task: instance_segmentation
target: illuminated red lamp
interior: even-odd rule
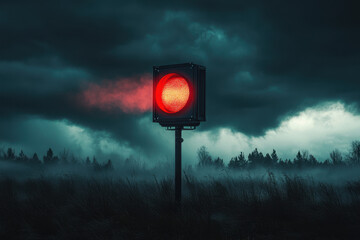
[[[172,113],[176,113],[182,110],[186,105],[189,100],[190,96],[190,87],[186,79],[180,75],[175,73],[170,73],[161,78],[156,88],[156,103],[159,107],[163,111],[170,114]]]
[[[155,66],[153,72],[154,76],[153,81],[153,121],[158,122],[163,126],[169,127],[184,126],[198,126],[201,121],[205,121],[205,67],[191,63],[185,63],[183,64],[179,64],[159,66]]]

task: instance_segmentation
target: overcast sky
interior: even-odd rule
[[[265,153],[276,148],[282,157],[293,157],[297,150],[307,149],[318,158],[325,159],[330,151],[337,148],[344,152],[349,148],[351,141],[360,139],[359,89],[360,85],[360,17],[354,1],[246,1],[182,1],[178,4],[168,1],[12,1],[1,1],[0,6],[0,148],[15,147],[19,152],[21,148],[29,155],[36,151],[43,155],[48,147],[52,147],[56,154],[66,147],[80,157],[89,155],[134,157],[150,161],[161,160],[170,161],[173,155],[174,133],[167,131],[151,121],[151,77],[153,65],[193,62],[207,66],[207,121],[196,130],[184,133],[184,161],[195,161],[196,149],[205,144],[212,154],[221,156],[227,162],[231,156],[243,151],[247,154],[256,147]]]

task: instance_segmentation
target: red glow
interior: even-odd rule
[[[121,79],[114,81],[104,81],[100,84],[91,83],[87,85],[85,90],[78,95],[78,98],[83,106],[90,108],[97,108],[104,111],[112,111],[119,109],[126,113],[140,113],[152,110],[152,79],[150,75],[145,75],[139,78],[133,78]]]
[[[167,113],[176,113],[183,109],[186,105],[190,97],[190,88],[188,83],[185,78],[175,73],[170,73],[161,78],[156,88],[156,102],[160,109]]]

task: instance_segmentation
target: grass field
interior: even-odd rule
[[[282,175],[269,172],[264,177],[253,177],[247,176],[235,177],[229,174],[216,178],[193,177],[197,174],[192,171],[184,174],[182,205],[175,204],[173,194],[173,179],[165,177],[158,179],[154,177],[143,180],[133,177],[115,177],[104,174],[100,177],[88,177],[77,175],[38,176],[25,179],[6,177],[0,178],[0,239],[358,239],[360,232],[360,181],[355,180],[330,183],[315,180],[311,177],[303,177]]]

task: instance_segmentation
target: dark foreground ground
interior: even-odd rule
[[[89,178],[72,176],[46,178],[42,177],[25,180],[17,180],[6,178],[0,179],[0,239],[360,239],[360,180],[334,185],[314,181],[308,178],[290,177],[283,176],[276,178],[270,173],[267,178],[259,179],[244,178],[236,179],[230,177],[214,180],[198,181],[188,176],[184,178],[184,195],[181,207],[174,203],[172,179],[145,181],[130,179]]]

